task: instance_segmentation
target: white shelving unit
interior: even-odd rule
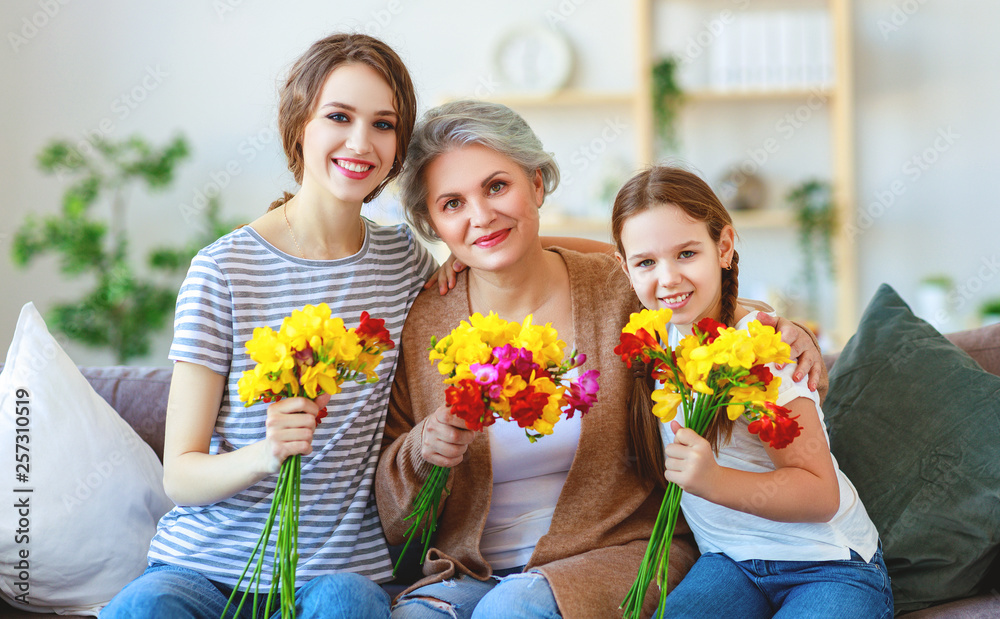
[[[718,88],[707,78],[696,84],[682,83],[684,103],[679,121],[683,136],[678,156],[698,168],[713,185],[724,162],[704,160],[698,146],[707,143],[718,152],[733,143],[729,165],[747,155],[735,135],[713,135],[715,120],[736,115],[748,136],[767,127],[782,110],[812,109],[821,120],[810,123],[809,134],[787,149],[789,158],[806,162],[815,176],[831,181],[840,225],[834,240],[834,298],[837,305],[824,325],[829,341],[840,348],[856,328],[857,287],[856,258],[847,227],[855,209],[855,182],[853,124],[853,89],[849,0],[769,0],[746,7],[745,12],[822,11],[825,29],[821,36],[830,48],[826,61],[833,69],[810,85],[799,82],[786,86],[764,85]],[[636,169],[661,158],[656,148],[652,100],[652,68],[665,47],[677,50],[687,41],[695,41],[700,32],[674,34],[675,21],[662,28],[661,11],[680,6],[696,29],[705,29],[714,37],[720,33],[712,21],[727,11],[739,18],[742,8],[731,0],[633,0],[634,89],[626,92],[584,91],[568,87],[548,95],[506,94],[490,98],[535,118],[561,110],[566,112],[614,109],[628,115]],[[794,243],[794,214],[781,206],[783,191],[773,190],[765,208],[751,211],[734,211],[734,224],[743,237],[777,234]],[[603,237],[611,227],[607,218],[583,218],[543,212],[543,234]],[[705,56],[700,74],[705,77],[711,69]],[[786,186],[806,178],[784,178]],[[797,254],[787,260],[798,261]],[[540,123],[532,120],[537,131]]]

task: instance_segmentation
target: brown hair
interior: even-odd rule
[[[278,126],[290,170],[297,183],[301,184],[304,166],[301,142],[305,126],[311,119],[317,104],[317,99],[327,78],[333,70],[344,64],[356,63],[366,65],[383,77],[393,92],[394,110],[398,116],[396,157],[387,177],[364,199],[365,203],[372,201],[402,169],[416,117],[416,101],[414,88],[409,74],[401,59],[388,45],[373,37],[363,34],[335,34],[315,42],[293,65],[280,91],[278,118]],[[293,196],[285,191],[284,196],[273,203],[269,210],[276,208]]]
[[[628,218],[655,207],[666,205],[676,206],[694,220],[704,222],[714,243],[719,243],[724,227],[732,225],[732,218],[708,184],[695,174],[678,167],[654,166],[641,172],[625,183],[615,198],[612,215],[612,237],[619,255],[626,255],[621,240],[622,227]],[[663,473],[664,458],[659,426],[651,412],[651,388],[649,377],[636,377],[630,409],[630,446],[637,459],[638,472],[644,477],[664,484]],[[734,249],[729,268],[721,270],[722,281],[720,321],[728,326],[733,325],[738,295],[738,254]],[[704,435],[716,451],[730,440],[733,424],[725,414],[718,414]]]

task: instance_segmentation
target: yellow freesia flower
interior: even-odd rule
[[[326,321],[330,318],[331,311],[327,304],[323,303],[318,305],[307,305],[300,310],[293,310],[291,314],[283,320],[280,332],[293,350],[304,350],[313,336],[323,333]],[[342,328],[342,321],[339,322]]]
[[[563,353],[566,343],[559,340],[557,332],[549,323],[542,325],[532,325],[532,315],[528,315],[517,334],[510,342],[514,347],[525,348],[531,352],[535,361],[544,368],[550,367],[560,362],[563,357]]]
[[[734,368],[739,367],[748,369],[755,364],[755,353],[752,341],[747,331],[727,328],[720,335],[710,346],[715,353],[715,363],[719,365],[727,365]]]
[[[695,391],[711,395],[715,392],[706,383],[715,364],[716,351],[709,346],[698,345],[695,339],[695,346],[691,348],[683,348],[681,352],[685,360],[683,369],[685,382]]]
[[[652,413],[664,423],[671,421],[676,415],[676,411],[682,400],[682,396],[675,392],[665,389],[657,389],[652,392],[652,399],[655,403],[652,409]]]
[[[339,393],[341,389],[337,379],[338,375],[336,366],[332,366],[322,361],[319,361],[310,366],[304,366],[301,371],[301,376],[300,378],[301,386],[308,398],[315,399],[321,390],[325,393],[334,394]]]
[[[747,324],[758,363],[786,363],[790,361],[790,346],[781,340],[780,333],[776,333],[773,327],[763,325],[757,319]]]
[[[652,335],[658,336],[661,342],[668,342],[668,330],[667,326],[672,318],[672,311],[668,308],[664,308],[659,310],[652,310],[644,309],[637,313],[632,313],[628,323],[622,330],[623,333],[634,334],[641,329],[645,330]]]

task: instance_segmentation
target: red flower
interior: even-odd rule
[[[720,329],[724,329],[727,327],[722,323],[717,321],[709,317],[706,317],[696,323],[696,330],[705,336],[704,344],[711,344],[718,337]]]
[[[355,332],[362,341],[365,347],[374,344],[383,350],[388,350],[394,348],[394,343],[391,339],[389,332],[384,327],[385,319],[371,319],[367,311],[363,311],[360,318],[360,323]]]
[[[764,386],[769,385],[773,379],[773,375],[769,368],[766,365],[761,364],[751,367],[749,371],[750,375],[757,377]]]
[[[446,388],[446,403],[451,409],[452,414],[464,420],[469,430],[478,431],[494,423],[495,418],[486,405],[481,387],[473,380],[466,379]]]
[[[510,411],[511,419],[517,421],[519,427],[524,428],[529,427],[537,421],[541,416],[544,408],[548,401],[548,394],[541,392],[537,392],[534,387],[529,386],[510,398]]]
[[[661,359],[657,359],[653,361],[652,376],[656,381],[667,382],[673,381],[676,375],[671,364]],[[672,363],[676,365],[676,358],[672,350],[671,353]]]
[[[634,334],[622,333],[620,337],[620,344],[614,348],[615,354],[619,355],[629,368],[631,368],[633,360],[640,358],[646,363],[650,362],[649,350],[656,348],[657,343],[647,331],[640,329]]]
[[[765,401],[765,406],[770,414],[766,413],[756,420],[750,423],[748,429],[751,433],[758,434],[762,440],[769,442],[772,448],[780,449],[785,447],[801,434],[801,428],[796,421],[797,417],[789,417],[789,409]]]

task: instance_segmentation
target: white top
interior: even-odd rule
[[[248,226],[229,234],[197,253],[178,295],[170,359],[200,364],[228,378],[208,453],[227,453],[265,438],[266,403],[246,407],[239,401],[237,381],[254,364],[244,349],[255,327],[266,325],[277,331],[284,317],[307,304],[326,302],[347,327],[357,326],[362,310],[384,321],[393,341],[398,343],[406,313],[436,264],[405,225],[379,226],[367,221],[364,244],[358,254],[337,260],[304,260],[279,251]],[[312,453],[302,457],[301,497],[296,588],[319,575],[340,571],[356,572],[379,582],[391,579],[391,564],[374,501],[372,488],[398,350],[388,350],[376,370],[381,380],[373,384],[343,383],[343,390],[330,399],[327,416],[314,432]],[[258,540],[269,511],[278,474],[273,474],[224,500],[205,506],[177,506],[161,518],[148,559],[190,568],[221,584],[234,586]],[[264,569],[260,583],[265,590],[270,584],[271,570]],[[272,556],[276,535],[271,536],[267,556]]]
[[[553,433],[531,443],[516,422],[499,421],[488,428],[493,478],[493,488],[486,522],[480,545],[481,554],[494,570],[523,566],[527,564],[540,538],[548,532],[556,505],[578,447],[581,427],[581,415],[577,413],[570,419],[562,418],[554,427]],[[579,371],[575,368],[564,376],[574,378]]]
[[[840,506],[835,516],[827,523],[787,523],[774,521],[717,505],[688,493],[682,494],[681,507],[701,552],[723,553],[737,561],[754,559],[790,561],[848,560],[852,549],[867,561],[872,558],[877,548],[878,532],[868,516],[855,488],[844,474],[831,454],[839,482]],[[751,472],[768,472],[776,469],[759,437],[748,431],[749,422],[742,415],[734,424],[731,441],[719,451],[717,461],[721,466]],[[773,374],[782,378],[777,404],[783,406],[799,397],[808,398],[815,404],[826,442],[822,447],[829,452],[829,439],[817,393],[809,390],[806,381],[794,382],[791,377],[795,367],[793,362],[780,371],[772,364],[767,365]],[[664,445],[674,442],[674,435],[669,424],[661,424]],[[671,324],[669,345],[674,348],[682,337],[679,331]],[[743,330],[759,314],[754,310],[735,326]],[[683,413],[679,407],[676,420],[684,426]],[[774,491],[781,492],[780,487],[775,486]]]

